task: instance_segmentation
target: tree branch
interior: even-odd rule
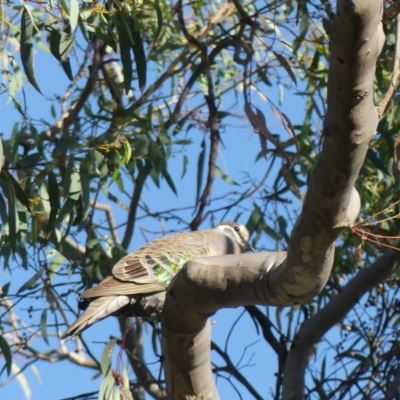
[[[309,359],[315,345],[325,333],[346,316],[363,295],[368,291],[391,275],[398,267],[400,260],[400,251],[390,249],[376,262],[372,266],[363,269],[324,307],[316,314],[304,322],[296,335],[290,350],[284,372],[283,396],[282,400],[295,400],[303,398],[304,378],[305,370],[308,364]],[[396,247],[400,247],[400,242],[397,242]]]
[[[335,241],[341,230],[351,225],[359,214],[360,200],[354,185],[368,149],[369,142],[375,132],[378,120],[372,97],[376,61],[383,44],[384,38],[380,21],[382,2],[378,0],[368,2],[343,0],[338,2],[338,13],[332,26],[332,36],[328,91],[328,109],[324,125],[324,142],[321,154],[310,177],[309,189],[300,215],[292,233],[288,252],[249,254],[195,259],[188,263],[174,279],[168,288],[162,321],[162,343],[168,392],[171,398],[203,397],[209,399],[219,399],[211,371],[210,350],[211,329],[207,318],[221,308],[255,304],[284,306],[302,303],[309,300],[321,291],[328,279],[333,264]]]
[[[216,351],[225,362],[226,366],[225,371],[236,378],[249,392],[255,399],[259,400],[263,400],[263,397],[259,394],[245,377],[241,374],[237,365],[235,366],[226,352],[225,352],[214,342],[212,342],[211,347],[212,350]]]
[[[207,181],[199,202],[197,213],[190,225],[191,230],[196,231],[202,221],[203,213],[211,193],[215,177],[216,161],[218,153],[220,137],[219,128],[219,124],[217,114],[217,108],[215,100],[214,88],[209,65],[207,69],[208,81],[208,88],[209,92],[206,98],[209,111],[210,140],[211,142],[208,169]]]
[[[102,61],[105,45],[101,40],[96,38],[94,41],[94,49],[92,66],[91,66],[88,79],[86,85],[81,94],[77,102],[73,108],[69,111],[67,116],[63,119],[63,128],[65,129],[71,125],[76,119],[79,113],[83,107],[94,88],[100,65]]]
[[[390,6],[385,10],[383,16],[382,21],[384,24],[388,24],[394,17],[397,17],[400,12],[400,0],[394,0]]]
[[[255,319],[261,327],[264,338],[269,345],[270,345],[277,355],[281,355],[280,354],[282,350],[279,341],[275,337],[271,329],[272,325],[267,316],[262,313],[256,306],[246,306],[245,309],[249,313],[251,317]]]
[[[127,317],[118,317],[118,319],[120,330],[124,335],[125,343],[125,350],[133,370],[138,380],[139,385],[143,386],[146,391],[157,400],[164,400],[167,398],[163,389],[148,369],[144,360],[141,356],[141,352],[137,350],[137,343],[136,330],[133,325],[132,319]]]
[[[145,166],[140,169],[137,177],[135,183],[128,214],[127,224],[122,242],[122,246],[125,250],[128,248],[133,235],[135,221],[136,217],[137,209],[140,199],[141,193],[145,183],[147,177],[151,170],[151,166],[146,162]]]

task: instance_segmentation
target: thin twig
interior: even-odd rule
[[[135,181],[133,193],[131,200],[126,228],[122,242],[122,246],[125,250],[128,249],[131,239],[132,239],[135,221],[136,214],[142,190],[147,177],[150,172],[151,168],[150,164],[146,163],[144,167],[139,171],[138,176]]]
[[[99,68],[101,64],[103,55],[104,55],[105,45],[101,40],[95,38],[94,43],[94,50],[92,66],[91,66],[88,79],[86,85],[74,107],[70,110],[67,117],[63,121],[63,128],[65,129],[71,125],[76,119],[79,113],[83,107],[93,90],[95,86],[96,81],[98,74]]]
[[[208,82],[208,88],[209,92],[206,98],[209,111],[210,141],[211,142],[208,166],[207,182],[199,201],[198,211],[190,225],[191,230],[197,230],[202,220],[204,210],[207,204],[212,191],[213,184],[215,179],[216,162],[218,153],[220,137],[219,128],[219,124],[217,114],[217,108],[215,98],[213,82],[210,70],[207,68]]]
[[[109,224],[110,231],[113,239],[114,245],[118,245],[119,244],[119,240],[116,226],[111,207],[109,204],[99,203],[90,202],[91,206],[97,209],[105,212],[108,224]]]
[[[124,335],[125,345],[125,350],[133,370],[138,380],[138,384],[143,386],[144,389],[154,398],[158,400],[165,400],[167,397],[164,388],[156,380],[151,373],[143,359],[140,356],[141,351],[139,351],[136,345],[137,339],[136,330],[132,323],[132,319],[127,317],[118,317],[119,324],[121,333]]]
[[[385,10],[384,11],[382,21],[385,24],[387,24],[395,17],[400,13],[400,0],[396,0]]]
[[[229,372],[233,376],[252,394],[255,399],[259,400],[263,400],[263,398],[239,371],[239,370],[232,362],[230,358],[216,343],[212,341],[211,344],[211,349],[214,350],[222,357],[226,364],[226,368],[225,371]]]

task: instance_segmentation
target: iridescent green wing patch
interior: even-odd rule
[[[170,283],[175,274],[179,272],[185,264],[185,263],[194,258],[204,255],[206,252],[203,250],[199,250],[194,253],[188,254],[175,254],[169,253],[164,256],[157,259],[158,262],[156,264],[153,268],[154,275],[157,281],[161,283],[168,284]],[[154,258],[152,261],[155,262]]]

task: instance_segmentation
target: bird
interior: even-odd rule
[[[248,249],[255,251],[249,242],[249,232],[245,226],[234,222],[223,222],[211,229],[189,232],[184,232],[162,237],[148,243],[122,258],[112,269],[111,276],[107,277],[96,286],[88,289],[82,293],[79,307],[85,311],[62,335],[60,339],[69,339],[80,333],[95,323],[111,315],[123,315],[132,314],[132,307],[141,296],[165,292],[172,279],[189,260],[198,257],[244,253]]]

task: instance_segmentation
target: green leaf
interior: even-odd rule
[[[70,156],[67,166],[65,170],[63,182],[63,190],[65,198],[69,194],[71,185],[74,167],[74,158]]]
[[[105,179],[107,178],[108,174],[108,168],[104,157],[101,153],[96,150],[94,150],[94,157],[97,163],[98,171],[100,178]]]
[[[60,36],[61,38],[60,28],[58,24],[58,20],[50,13],[47,13],[46,16],[44,28],[45,30],[45,35],[51,52],[56,59],[60,61],[60,54],[59,50]]]
[[[201,151],[199,155],[198,161],[197,174],[197,181],[196,196],[195,203],[197,206],[200,196],[200,194],[202,186],[203,174],[205,157],[206,149],[206,143],[204,138],[201,144]]]
[[[45,25],[46,37],[49,44],[50,50],[52,54],[60,63],[64,71],[69,79],[72,81],[73,77],[69,59],[68,54],[72,51],[75,40],[75,35],[72,33],[61,32],[58,22],[49,12],[46,16]]]
[[[62,32],[61,34],[60,43],[60,47],[59,49],[61,58],[60,63],[63,69],[67,76],[71,81],[73,80],[73,76],[69,58],[68,54],[72,51],[76,36],[75,38],[75,34]]]
[[[130,389],[130,382],[128,372],[128,370],[125,364],[122,367],[122,375],[121,373],[122,380],[122,384],[119,388],[121,392],[118,398],[116,399],[133,400],[134,400],[132,392]]]
[[[0,184],[3,190],[3,192],[8,200],[8,209],[9,239],[10,247],[15,254],[16,250],[17,239],[18,221],[16,211],[16,199],[14,189],[12,184],[8,178],[9,175],[4,174],[4,169],[0,174]]]
[[[279,232],[282,237],[284,237],[288,244],[289,242],[289,236],[287,233],[287,222],[285,218],[281,216],[279,216],[277,220],[277,221],[279,228]]]
[[[40,215],[33,215],[31,219],[31,223],[30,238],[32,242],[33,246],[37,244],[38,236],[38,218],[40,218]]]
[[[293,54],[296,54],[306,36],[310,22],[309,18],[306,12],[302,16],[300,24],[300,30],[299,34],[297,34],[296,38],[293,42],[292,47],[293,45]]]
[[[28,198],[25,192],[21,187],[19,183],[16,180],[8,171],[4,170],[3,172],[7,177],[7,178],[13,187],[15,195],[19,202],[25,206],[27,210],[31,211],[30,207],[30,203]]]
[[[148,148],[150,157],[152,162],[154,166],[154,169],[158,174],[161,173],[164,166],[163,158],[158,146],[154,141],[153,141],[149,143],[149,147]]]
[[[18,294],[28,289],[29,289],[33,288],[38,280],[42,277],[43,271],[44,270],[40,269],[18,289],[17,294]]]
[[[69,9],[67,3],[66,4],[65,0],[60,0],[60,2],[62,9],[63,10],[65,14],[69,15]]]
[[[159,4],[159,0],[156,0],[154,5],[156,13],[157,19],[157,29],[154,35],[153,36],[153,40],[155,43],[158,39],[160,35],[163,24],[163,17],[161,9]]]
[[[8,72],[7,76],[9,81],[9,86],[7,104],[12,100],[15,102],[15,97],[17,93],[21,90],[23,83],[23,75],[18,64],[15,59],[11,54],[8,54],[8,59],[10,65],[11,65],[13,72],[7,71]]]
[[[263,227],[265,226],[265,223],[262,210],[259,208],[257,204],[254,204],[254,208],[247,222],[246,226],[248,230],[252,233],[255,232],[256,234],[252,241],[253,241],[254,246],[256,244],[261,236]]]
[[[160,186],[160,182],[158,172],[155,168],[152,168],[150,171],[150,176],[157,187],[158,189]]]
[[[48,178],[48,187],[49,191],[48,196],[48,201],[50,206],[50,210],[47,210],[49,217],[47,227],[48,225],[47,232],[51,231],[55,223],[60,206],[60,192],[58,183],[56,175],[51,171],[49,171]]]
[[[119,163],[119,167],[126,165],[131,159],[132,155],[132,149],[131,145],[127,139],[124,139],[122,143],[123,144],[119,150],[121,154],[122,151],[122,158],[121,158]]]
[[[5,364],[7,371],[8,376],[9,376],[11,372],[12,362],[12,358],[10,348],[7,341],[5,340],[3,336],[0,336],[0,346],[1,352],[5,360]]]
[[[162,174],[169,186],[174,193],[176,196],[177,194],[177,190],[173,181],[167,169],[168,168],[164,168],[162,172]]]
[[[217,175],[227,183],[229,184],[236,185],[240,185],[236,182],[230,177],[226,174],[217,166],[215,166],[215,170],[216,174]]]
[[[62,208],[55,222],[57,224],[63,221],[66,216],[70,215],[78,200],[80,196],[81,192],[81,184],[79,172],[79,167],[75,164],[73,164],[73,173],[72,171],[69,187],[66,193],[68,193],[67,199]],[[66,189],[64,186],[64,190]]]
[[[140,91],[143,92],[146,86],[147,74],[147,62],[145,53],[143,43],[140,32],[136,31],[134,27],[134,21],[131,26],[131,32],[133,39],[134,43],[132,49],[134,54]]]
[[[104,376],[108,376],[107,375],[110,369],[111,364],[111,360],[113,351],[118,339],[116,338],[112,338],[106,345],[103,351],[101,359],[101,369]]]
[[[121,17],[118,19],[116,19],[117,33],[118,33],[120,52],[121,56],[121,60],[123,68],[124,82],[124,88],[127,95],[130,90],[133,72],[132,68],[131,49],[131,42],[129,37],[128,30],[127,21],[125,17]]]
[[[114,400],[112,395],[115,389],[115,380],[113,376],[111,369],[107,374],[105,378],[102,382],[100,387],[98,400]]]
[[[38,152],[27,155],[18,161],[18,167],[25,168],[31,168],[35,166],[43,160],[42,158],[42,154],[41,154]]]
[[[3,285],[0,290],[0,298],[2,297],[6,297],[8,295],[9,289],[11,282],[8,283]]]
[[[18,382],[20,386],[26,400],[30,400],[32,396],[32,394],[28,381],[25,376],[23,371],[25,370],[23,368],[22,370],[16,365],[18,364],[13,363],[12,366],[12,371]]]
[[[70,23],[71,31],[73,32],[76,28],[78,22],[79,12],[79,1],[77,0],[70,0],[70,15],[69,13],[70,19]]]
[[[48,339],[47,326],[47,309],[44,309],[41,315],[41,319],[40,324],[42,336],[44,340],[48,345],[49,343]]]
[[[186,174],[187,170],[187,166],[189,161],[188,162],[188,158],[185,154],[183,157],[183,165],[181,179],[183,179]]]
[[[35,78],[33,61],[34,57],[33,48],[33,23],[30,14],[25,7],[22,14],[21,23],[21,32],[20,45],[21,43],[20,51],[22,64],[26,75],[28,80],[37,91],[42,94],[39,86]]]
[[[89,213],[90,209],[90,177],[89,173],[88,164],[89,160],[83,159],[80,165],[80,176],[82,188],[82,199],[83,213],[82,218],[84,221],[87,217]]]
[[[27,118],[27,117],[23,110],[22,109],[22,108],[19,102],[15,99],[13,99],[13,102],[14,106],[17,110],[22,116],[23,118]]]
[[[390,175],[390,173],[379,157],[378,157],[373,149],[369,148],[367,152],[366,159],[370,161],[374,166],[376,168],[384,173],[384,174],[389,175]]]
[[[0,214],[2,221],[3,225],[6,225],[8,222],[7,206],[3,196],[0,192]]]

